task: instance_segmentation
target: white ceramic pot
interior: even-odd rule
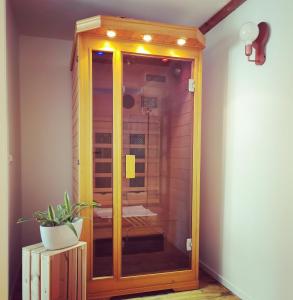
[[[52,227],[50,227],[40,226],[40,230],[41,238],[45,248],[48,250],[55,250],[64,248],[72,246],[78,243],[82,229],[83,219],[78,219],[72,223],[77,233],[78,237],[76,237],[76,236],[72,230],[67,225],[63,225]]]

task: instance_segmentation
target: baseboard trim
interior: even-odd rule
[[[252,300],[252,298],[246,295],[243,291],[227,280],[210,267],[207,264],[200,260],[199,262],[200,266],[200,268],[210,275],[212,277],[219,282],[228,289],[241,299],[244,300]]]

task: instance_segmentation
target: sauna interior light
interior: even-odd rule
[[[112,38],[116,37],[116,32],[112,30],[107,30],[107,36],[110,38]]]
[[[148,34],[144,34],[146,35],[143,35],[143,40],[146,42],[150,42],[152,40],[152,36]]]
[[[250,62],[255,62],[255,64],[260,65],[264,64],[266,58],[265,53],[265,47],[269,37],[269,27],[268,23],[264,22],[259,23],[258,25],[252,22],[247,23],[243,24],[240,30],[240,38],[245,44],[245,54]],[[255,59],[249,59],[253,52],[253,49],[255,49]]]
[[[186,39],[182,38],[178,38],[180,39],[177,39],[177,44],[180,46],[182,46],[186,44]]]

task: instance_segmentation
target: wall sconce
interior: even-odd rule
[[[240,37],[245,43],[245,54],[248,58],[248,61],[253,62],[257,65],[263,65],[266,59],[265,51],[265,47],[267,43],[269,36],[269,32],[270,32],[268,23],[262,22],[257,25],[253,22],[249,22],[242,25],[240,32]],[[255,59],[249,59],[253,51],[253,47],[255,50]]]

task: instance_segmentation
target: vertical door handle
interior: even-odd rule
[[[135,155],[126,155],[126,178],[135,178]]]

